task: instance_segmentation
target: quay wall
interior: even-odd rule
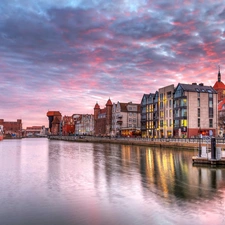
[[[210,140],[198,139],[199,138],[185,139],[175,139],[173,138],[169,139],[165,139],[161,138],[161,139],[139,138],[118,138],[102,137],[82,136],[83,137],[77,136],[49,136],[50,141],[51,140],[62,140],[67,141],[82,142],[103,143],[113,143],[118,144],[135,145],[139,145],[153,147],[161,147],[185,149],[191,149],[195,150],[199,149],[199,146],[207,146],[207,148],[211,148],[211,144]],[[220,138],[217,142],[216,146],[222,148],[220,149],[225,149],[225,140],[221,139]]]

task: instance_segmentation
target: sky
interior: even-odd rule
[[[203,83],[212,87],[217,79],[219,64],[223,82],[225,79],[225,0],[148,0],[24,0],[0,0],[0,118],[6,121],[15,121],[22,118],[23,127],[41,125],[48,126],[48,119],[46,115],[47,111],[60,111],[62,115],[70,116],[75,113],[88,114],[93,114],[96,102],[103,108],[109,98],[114,102],[126,102],[141,103],[143,94],[154,93],[160,88],[172,84],[176,87],[178,83]]]

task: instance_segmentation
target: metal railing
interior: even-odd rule
[[[76,136],[72,135],[70,136],[49,136],[50,139],[72,140],[81,139],[87,139],[91,140],[98,139],[107,139],[122,140],[131,141],[150,142],[165,142],[184,143],[199,143],[210,144],[211,142],[211,138],[209,137],[205,138],[153,138],[129,137],[108,137],[90,136]],[[223,138],[216,138],[216,143],[219,144],[225,144],[225,139]]]

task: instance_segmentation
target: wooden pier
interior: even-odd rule
[[[218,165],[225,165],[225,157],[223,157],[220,159],[214,159],[203,157],[193,156],[192,159],[193,164],[203,164]]]

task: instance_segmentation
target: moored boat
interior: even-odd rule
[[[3,125],[0,125],[0,141],[3,140]]]

